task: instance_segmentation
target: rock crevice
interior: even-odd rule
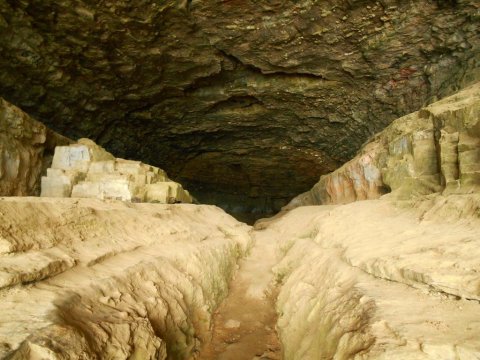
[[[248,227],[237,222],[217,208],[189,205],[129,204],[88,199],[11,198],[2,200],[0,206],[3,220],[0,226],[1,249],[0,284],[3,317],[0,326],[0,357],[8,355],[10,359],[79,357],[88,359],[115,358],[163,359],[186,358],[199,350],[200,342],[208,341],[212,313],[226,295],[228,283],[234,272],[238,259],[246,254],[251,245]],[[32,217],[44,225],[33,232]],[[59,238],[58,228],[63,229]]]

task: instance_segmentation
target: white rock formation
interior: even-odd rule
[[[168,179],[166,173],[161,169],[135,161],[118,159],[90,140],[81,138],[78,143],[67,146],[58,146],[55,150],[52,166],[47,171],[47,176],[42,177],[41,196],[46,197],[67,197],[82,198],[115,199],[124,201],[145,202],[174,203],[178,202],[191,203],[192,198],[187,191],[183,189],[181,185]]]
[[[212,313],[227,294],[229,281],[236,267],[237,260],[245,254],[251,245],[249,227],[236,221],[217,207],[189,205],[136,204],[88,199],[18,198],[5,198],[0,201],[0,306],[0,358],[7,356],[11,359],[167,359],[187,359],[198,350],[199,342],[208,340]]]

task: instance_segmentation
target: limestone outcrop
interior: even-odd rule
[[[46,197],[62,197],[112,199],[137,202],[180,203],[191,203],[193,200],[189,193],[179,184],[170,180],[164,171],[158,168],[136,161],[115,158],[109,153],[89,139],[80,139],[77,143],[66,146],[56,146],[51,168],[47,169],[47,176],[42,177],[41,196]]]
[[[55,130],[74,139],[88,137],[119,157],[137,159],[164,169],[175,180],[186,186],[199,200],[259,213],[277,210],[293,197],[311,188],[320,178],[353,157],[364,142],[397,118],[417,110],[425,104],[446,96],[479,79],[480,35],[480,5],[478,0],[449,1],[445,0],[289,0],[242,1],[152,0],[2,0],[0,5],[0,95]]]
[[[70,140],[52,131],[41,123],[35,120],[18,108],[0,98],[0,196],[19,196],[38,195],[40,191],[40,179],[42,174],[52,161],[53,151],[56,145],[64,145],[70,143]]]
[[[280,292],[277,302],[278,320],[277,327],[284,351],[284,360],[345,359],[475,359],[480,357],[480,290],[479,261],[480,195],[476,194],[446,195],[433,194],[420,200],[394,202],[390,199],[360,201],[344,205],[304,206],[257,225],[264,237],[278,240],[279,263],[273,268],[279,282]]]
[[[15,198],[0,198],[0,305],[1,309],[0,330],[0,358],[17,359],[184,359],[191,358],[199,348],[200,343],[208,340],[212,313],[225,296],[238,259],[251,247],[250,228],[215,207],[191,205],[134,204],[122,202],[91,199]]]
[[[296,197],[285,209],[289,209],[302,205],[347,203],[352,201],[378,198],[384,194],[391,192],[391,196],[401,199],[407,199],[413,196],[441,192],[445,194],[457,194],[478,192],[480,188],[480,82],[476,84],[407,116],[398,119],[377,135],[361,149],[356,157],[332,173],[322,176],[317,184],[309,191]]]

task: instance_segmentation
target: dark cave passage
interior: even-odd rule
[[[320,175],[329,172],[315,156],[309,156],[302,151],[296,151],[276,148],[251,151],[243,154],[235,153],[228,148],[223,152],[216,151],[202,154],[191,159],[177,172],[175,168],[169,169],[169,163],[163,165],[171,175],[173,179],[183,184],[200,203],[216,205],[232,215],[239,220],[251,224],[260,218],[269,217],[275,214],[295,196],[311,188],[319,179]]]

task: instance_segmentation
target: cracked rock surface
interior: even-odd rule
[[[448,1],[351,0],[253,1],[158,1],[4,0],[0,4],[0,94],[57,131],[72,138],[89,137],[118,157],[133,158],[164,168],[176,181],[182,182],[202,202],[212,202],[236,212],[267,212],[277,209],[297,194],[310,188],[321,174],[328,173],[353,156],[363,142],[398,117],[416,110],[427,102],[447,95],[478,78],[480,6],[476,0]]]
[[[51,164],[55,146],[70,144],[70,140],[56,133],[31,117],[15,106],[0,98],[0,196],[24,196],[40,194],[40,180],[41,176]]]

